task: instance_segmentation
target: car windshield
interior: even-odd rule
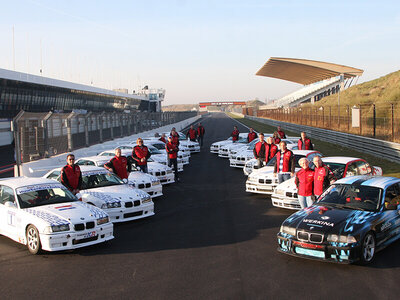
[[[165,144],[163,143],[158,143],[156,144],[152,144],[153,147],[159,150],[165,150]]]
[[[20,208],[30,208],[45,205],[53,204],[57,204],[77,201],[77,199],[69,190],[62,188],[51,188],[47,189],[44,189],[29,191],[21,193],[17,193],[17,197],[19,204]]]
[[[334,207],[361,210],[375,211],[379,206],[380,201],[381,197],[381,189],[376,187],[364,186],[358,185],[338,184],[334,184],[326,190],[317,203],[319,205],[329,205]]]
[[[334,174],[337,179],[339,179],[343,177],[345,168],[347,166],[344,164],[338,163],[334,163],[324,162],[324,163]]]
[[[152,146],[148,146],[148,148],[151,154],[163,154],[166,152],[162,152],[156,148]]]
[[[122,180],[118,178],[118,177],[111,173],[94,173],[96,174],[91,174],[83,175],[82,178],[82,189],[88,189],[102,187],[117,185],[119,185],[123,184]]]

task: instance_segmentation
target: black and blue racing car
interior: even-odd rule
[[[376,252],[384,248],[396,240],[400,238],[400,179],[391,177],[354,176],[341,179],[337,181],[325,191],[314,205],[294,213],[284,221],[277,236],[279,245],[278,250],[283,253],[300,257],[340,263],[352,263],[358,261],[363,264],[371,262],[375,256]]]

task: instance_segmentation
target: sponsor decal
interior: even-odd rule
[[[111,173],[107,170],[93,170],[95,171],[90,171],[82,172],[82,176],[88,176],[102,174],[109,174]]]
[[[331,218],[328,216],[322,216],[321,219],[323,220],[327,220]]]
[[[58,183],[52,183],[50,184],[34,185],[30,186],[20,187],[21,188],[16,188],[16,191],[17,195],[18,195],[30,192],[42,190],[47,190],[57,188],[65,189],[65,188],[62,184]]]
[[[320,225],[330,227],[334,227],[334,223],[325,221],[310,219],[303,219],[303,222],[306,223]]]
[[[60,211],[69,210],[69,209],[73,209],[77,208],[75,207],[70,204],[71,205],[66,205],[54,207],[56,209]]]
[[[392,225],[390,221],[385,222],[382,226],[381,229],[383,231],[391,227]]]

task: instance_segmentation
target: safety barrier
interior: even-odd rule
[[[286,130],[296,132],[300,132],[305,131],[308,136],[324,141],[336,144],[363,152],[398,163],[400,163],[400,144],[356,135],[319,128],[314,127],[283,122],[274,120],[255,117],[246,115],[245,118],[272,126],[280,126]]]

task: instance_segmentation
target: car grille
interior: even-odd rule
[[[131,201],[125,202],[125,207],[128,208],[135,206],[135,207],[140,205],[140,200],[136,200],[132,202]]]
[[[145,184],[139,184],[138,187],[140,189],[147,188],[151,187],[151,183],[147,183]]]
[[[287,192],[286,195],[287,197],[296,198],[298,197],[297,193]]]
[[[322,243],[324,235],[323,234],[304,232],[306,231],[298,231],[297,234],[297,239],[303,241],[317,243]]]
[[[74,245],[85,243],[97,240],[98,239],[98,235],[96,235],[96,236],[83,239],[73,240],[72,243]]]
[[[95,222],[91,221],[86,223],[80,223],[74,224],[74,227],[75,231],[81,231],[86,229],[84,228],[88,229],[91,229],[95,227]]]
[[[137,212],[127,213],[123,215],[125,219],[126,218],[129,218],[137,216],[141,216],[143,213],[143,211],[141,211]]]
[[[160,171],[162,172],[155,172],[155,176],[162,176],[166,175],[166,172],[164,171]]]

